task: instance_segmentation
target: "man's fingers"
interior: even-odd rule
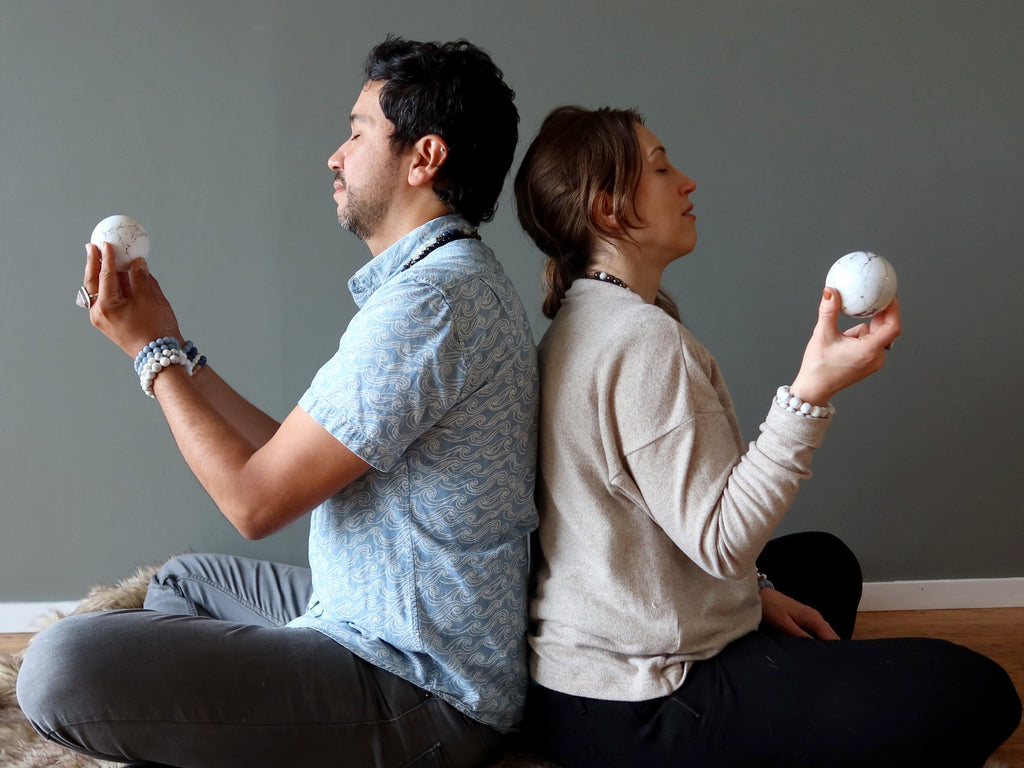
[[[105,242],[101,249],[102,259],[99,272],[98,289],[101,299],[114,300],[122,298],[122,294],[115,263],[116,259],[111,245]]]
[[[90,294],[98,292],[100,264],[100,253],[98,248],[94,245],[90,243],[85,246],[86,256],[86,262],[83,283],[83,285]]]

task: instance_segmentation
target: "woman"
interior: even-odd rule
[[[849,641],[861,589],[857,561],[836,538],[812,534],[767,541],[790,504],[832,417],[834,394],[880,369],[901,325],[898,302],[845,334],[838,331],[839,295],[825,288],[817,322],[796,377],[773,401],[758,439],[745,449],[725,384],[713,358],[680,323],[675,307],[660,289],[663,270],[693,249],[698,240],[691,196],[697,185],[671,164],[664,148],[633,111],[561,107],[546,118],[516,177],[515,190],[520,223],[547,257],[545,312],[553,321],[539,347],[542,393],[538,501],[541,514],[539,561],[530,635],[532,687],[528,725],[540,749],[564,767],[589,766],[979,766],[1020,720],[1020,702],[1005,672],[985,657],[938,640]]]

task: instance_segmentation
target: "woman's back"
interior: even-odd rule
[[[703,552],[707,517],[716,517],[723,488],[743,449],[729,397],[713,358],[683,327],[659,309],[619,287],[588,280],[576,280],[539,347],[542,395],[538,488],[542,556],[532,614],[535,621],[533,675],[542,684],[562,691],[630,700],[666,695],[681,684],[686,661],[711,656],[732,640],[756,627],[761,614],[753,565],[760,543],[732,541],[731,550],[744,553],[739,559]],[[715,578],[697,563],[718,571],[741,568],[739,580]]]

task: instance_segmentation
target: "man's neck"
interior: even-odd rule
[[[393,205],[391,214],[365,242],[374,258],[414,230],[432,220],[452,213],[451,209],[432,195],[433,200],[421,205],[412,205],[406,206],[399,202]]]

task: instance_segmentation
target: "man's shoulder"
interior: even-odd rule
[[[515,287],[490,248],[478,240],[452,242],[409,269],[395,276],[387,285],[387,290],[380,296],[390,301],[427,302],[446,302],[477,315],[483,315],[493,311],[525,316],[525,310]]]

